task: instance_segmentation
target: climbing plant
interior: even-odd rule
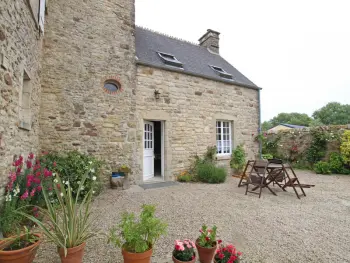
[[[306,153],[306,160],[312,165],[318,162],[324,158],[326,154],[327,146],[327,142],[329,138],[329,134],[328,133],[321,130],[316,129],[312,129],[311,131],[312,139],[311,144]]]

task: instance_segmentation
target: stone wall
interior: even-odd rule
[[[216,145],[216,120],[230,120],[233,124],[233,146],[243,144],[249,158],[254,158],[258,153],[258,146],[251,134],[258,132],[258,116],[259,112],[258,91],[233,85],[169,71],[137,65],[137,86],[136,91],[138,123],[137,135],[138,143],[137,152],[138,156],[136,160],[139,167],[143,167],[143,126],[144,120],[165,120],[165,176],[167,180],[173,179],[176,174],[188,168],[195,154],[204,154],[207,147]],[[229,157],[219,161],[223,165],[229,166]],[[154,90],[159,90],[161,98],[155,99]],[[142,181],[142,175],[137,180]]]
[[[6,182],[9,169],[15,154],[26,154],[31,151],[36,152],[38,147],[40,93],[41,89],[40,84],[40,72],[41,38],[37,26],[30,9],[26,1],[1,0],[0,3],[0,100],[0,198],[3,194],[4,186]],[[22,93],[24,74],[24,70],[31,79],[27,81],[30,88],[30,109],[29,114],[30,120],[26,125],[22,125],[20,117],[20,97]],[[27,129],[18,128],[20,126]]]
[[[134,1],[117,0],[111,1],[79,0],[57,0],[50,1],[49,14],[46,21],[46,30],[43,48],[42,96],[40,120],[41,129],[40,138],[41,149],[52,151],[76,149],[94,155],[107,162],[107,168],[122,164],[130,165],[135,174],[139,172],[133,164],[135,148],[136,123],[135,112],[135,77],[136,71],[134,37]],[[116,94],[108,94],[103,91],[103,81],[109,76],[118,77],[122,85],[122,91]]]

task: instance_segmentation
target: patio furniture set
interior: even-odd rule
[[[279,159],[271,159],[267,160],[249,160],[246,165],[239,182],[238,187],[246,186],[246,190],[245,194],[250,193],[258,194],[260,199],[262,192],[262,188],[267,188],[273,195],[277,196],[276,192],[271,188],[275,185],[281,189],[285,192],[287,187],[291,187],[294,191],[299,200],[301,196],[306,196],[304,189],[305,188],[315,187],[313,186],[315,185],[301,184],[294,170],[290,164],[286,163]],[[249,191],[249,185],[254,187]]]

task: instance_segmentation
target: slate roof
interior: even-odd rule
[[[306,126],[302,126],[298,125],[286,124],[282,123],[279,125],[283,125],[283,126],[295,129],[299,129],[306,128]]]
[[[140,27],[136,26],[135,30],[137,63],[140,64],[166,69],[202,77],[255,89],[261,89],[257,86],[219,55],[209,52],[207,48],[182,40],[172,37]],[[183,63],[183,69],[166,65],[156,52],[161,52],[170,54],[174,56]],[[209,65],[220,67],[232,75],[233,79],[231,80],[220,77]]]

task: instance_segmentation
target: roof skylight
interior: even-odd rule
[[[220,67],[211,65],[209,65],[216,73],[220,75],[220,77],[228,79],[233,79],[233,78],[231,74],[226,72],[225,70]]]
[[[183,64],[173,55],[161,52],[157,52],[160,57],[165,64],[172,66],[179,67],[179,68],[183,68]]]

